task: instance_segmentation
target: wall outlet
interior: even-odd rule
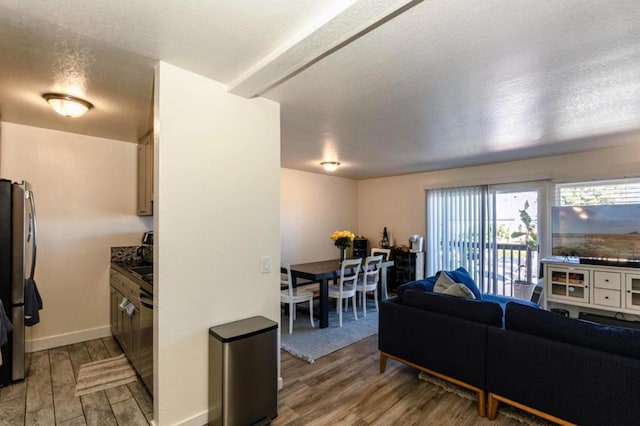
[[[261,273],[270,273],[272,269],[272,264],[271,257],[267,256],[263,256],[265,257],[261,257]]]

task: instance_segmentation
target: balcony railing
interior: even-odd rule
[[[509,296],[513,296],[513,282],[518,281],[528,283],[536,283],[538,276],[538,255],[537,251],[533,250],[525,244],[498,243],[496,247],[496,253],[492,268],[485,263],[485,271],[494,271],[493,273],[487,272],[483,278],[483,292],[494,294]],[[486,259],[491,257],[485,256]]]
[[[481,256],[480,249],[481,245],[477,243],[460,241],[455,243],[449,243],[449,256],[453,256],[454,264],[465,265],[474,265],[468,270],[479,275],[480,271],[480,259],[484,259],[484,264],[481,291],[486,293],[509,296],[513,296],[513,283],[517,281],[529,283],[535,283],[538,278],[538,253],[523,243],[517,244],[511,243],[483,244],[484,252]]]

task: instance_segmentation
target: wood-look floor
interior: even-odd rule
[[[281,350],[282,361],[281,366],[284,385],[279,397],[279,416],[273,421],[273,426],[288,425],[481,425],[512,425],[518,422],[499,414],[494,422],[479,416],[476,402],[467,400],[430,383],[418,379],[418,370],[392,360],[388,361],[386,371],[380,375],[376,334],[359,342],[317,360],[315,364],[308,364]]]
[[[30,359],[30,367],[25,380],[0,389],[0,425],[115,425],[148,425],[153,413],[153,405],[151,397],[139,381],[78,397],[74,396],[76,381],[80,365],[120,355],[122,351],[119,345],[112,337],[104,338],[33,353],[27,355]]]
[[[494,422],[478,416],[476,403],[462,398],[439,387],[418,379],[418,371],[392,360],[388,361],[385,373],[379,374],[379,359],[376,334],[357,343],[321,358],[311,365],[281,351],[284,386],[279,396],[279,415],[273,422],[274,426],[289,425],[513,425],[515,421],[499,414]],[[79,365],[119,355],[123,352],[112,337],[31,353],[31,366],[27,377],[24,381],[0,389],[0,425],[147,425],[153,414],[152,400],[143,385],[137,382],[77,398],[73,396]]]

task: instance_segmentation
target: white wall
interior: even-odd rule
[[[35,197],[38,223],[38,258],[35,278],[45,306],[40,314],[41,322],[32,328],[31,349],[38,350],[109,335],[109,274],[111,246],[138,245],[143,232],[151,227],[151,221],[135,216],[136,188],[136,144],[80,135],[9,123],[2,123],[0,154],[0,176],[17,181],[26,180],[32,184]]]
[[[398,176],[394,177],[364,180],[358,182],[359,208],[358,223],[360,231],[366,238],[372,238],[378,235],[383,226],[387,226],[399,243],[407,245],[410,235],[417,233],[425,235],[426,218],[425,199],[425,188],[448,187],[481,184],[493,184],[545,179],[571,181],[586,180],[600,178],[613,178],[640,175],[640,146],[621,147],[519,161]]]
[[[279,274],[277,266],[270,274],[259,273],[260,257],[269,255],[274,266],[280,262],[279,220],[280,140],[279,104],[263,99],[245,99],[227,93],[224,85],[165,63],[159,63],[156,77],[156,132],[155,251],[156,259],[155,314],[156,318],[154,420],[161,425],[186,424],[200,425],[206,423],[208,406],[208,329],[212,326],[257,315],[261,315],[279,322]]]
[[[357,188],[357,181],[354,180],[282,168],[281,173],[281,195],[280,204],[282,260],[292,264],[338,258],[339,252],[330,237],[334,231],[346,229],[358,233],[357,218],[358,209]]]

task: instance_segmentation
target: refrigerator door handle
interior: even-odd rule
[[[35,268],[36,264],[37,244],[37,226],[36,217],[35,202],[34,198],[33,191],[30,190],[26,192],[26,196],[29,200],[30,207],[29,220],[29,235],[32,239],[32,258],[30,274],[30,278],[34,280]]]

